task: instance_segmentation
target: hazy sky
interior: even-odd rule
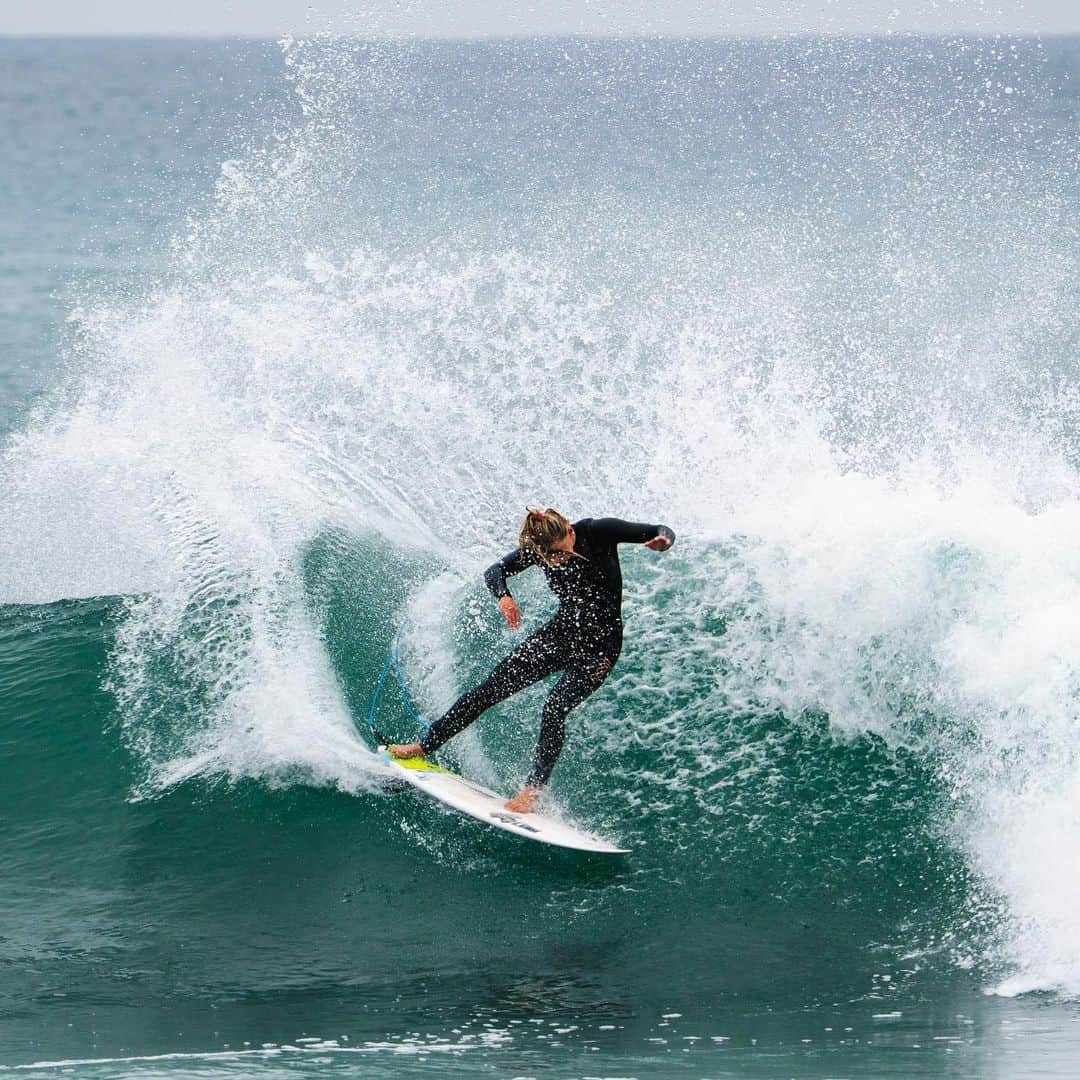
[[[169,5],[138,0],[0,0],[0,34],[161,34],[275,36],[324,30],[360,34],[424,35],[461,37],[542,33],[625,34],[763,34],[816,31],[833,32],[931,32],[1080,33],[1080,0],[314,0],[185,0]]]

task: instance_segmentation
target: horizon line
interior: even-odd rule
[[[597,41],[719,41],[812,38],[860,39],[921,38],[939,39],[957,37],[1038,40],[1080,37],[1080,27],[1073,30],[980,30],[969,28],[950,30],[821,30],[755,31],[720,33],[624,33],[559,32],[468,34],[365,34],[320,30],[301,33],[287,30],[274,33],[223,33],[155,31],[40,31],[22,32],[0,31],[0,40],[114,40],[235,41],[276,44],[286,37],[296,40],[319,38],[346,39],[376,43],[434,42],[441,43],[550,41],[567,40]]]

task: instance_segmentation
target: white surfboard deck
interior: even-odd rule
[[[627,854],[629,849],[620,848],[551,817],[536,813],[518,814],[505,809],[506,798],[425,758],[398,759],[391,756],[384,747],[379,747],[380,755],[396,775],[413,787],[425,792],[446,806],[507,832],[546,844],[590,853]]]

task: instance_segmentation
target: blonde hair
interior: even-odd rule
[[[550,567],[554,565],[552,554],[556,543],[563,538],[571,527],[571,522],[563,515],[553,508],[541,509],[531,506],[526,506],[526,516],[519,531],[519,547],[524,551],[533,555],[539,562]]]

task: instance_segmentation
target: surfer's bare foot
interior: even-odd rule
[[[515,813],[529,813],[534,811],[540,796],[540,789],[525,786],[516,796],[506,802],[505,809]]]
[[[391,744],[386,747],[387,751],[392,757],[404,759],[420,757],[424,756],[424,752],[420,743],[412,743],[408,744]]]

